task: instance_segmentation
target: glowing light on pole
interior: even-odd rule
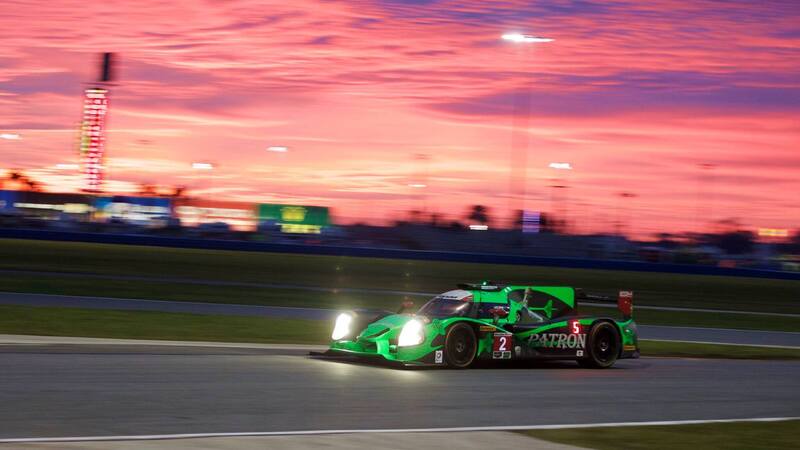
[[[529,143],[528,128],[530,116],[531,100],[533,86],[527,86],[531,81],[527,79],[524,100],[521,94],[514,96],[512,127],[512,138],[509,177],[508,176],[509,188],[508,205],[511,216],[511,228],[515,227],[518,219],[517,215],[519,210],[524,215],[527,178],[527,155]],[[506,33],[501,36],[502,39],[519,45],[552,42],[554,39],[519,33]],[[529,45],[524,46],[529,49]]]
[[[552,162],[547,166],[549,167],[558,170],[572,170],[572,167],[570,163],[566,162]]]
[[[198,170],[210,170],[214,169],[214,165],[212,163],[204,162],[195,162],[193,163],[192,164],[192,168]]]
[[[552,42],[555,40],[551,38],[538,37],[536,36],[518,33],[508,33],[502,35],[502,39],[514,42],[531,43],[545,43]]]

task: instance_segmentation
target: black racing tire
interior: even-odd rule
[[[598,322],[592,326],[587,337],[586,348],[586,358],[578,360],[579,366],[587,368],[603,369],[611,367],[617,360],[620,352],[621,344],[620,334],[616,326],[608,322]]]
[[[474,329],[468,324],[461,322],[450,327],[446,333],[444,347],[444,358],[447,365],[452,368],[460,369],[464,369],[470,366],[475,360],[477,353],[477,340]]]

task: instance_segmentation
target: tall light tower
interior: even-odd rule
[[[513,117],[509,183],[509,207],[511,218],[511,228],[515,225],[517,211],[523,211],[525,206],[528,140],[528,129],[531,104],[532,86],[528,86],[529,81],[526,79],[524,95],[515,95]],[[510,33],[502,35],[503,40],[512,42],[518,45],[525,45],[527,49],[531,44],[552,42],[554,39],[518,33]]]
[[[108,109],[108,89],[112,80],[112,53],[104,53],[102,57],[100,77],[84,90],[83,113],[80,134],[80,147],[81,171],[84,177],[83,190],[90,193],[97,193],[101,191],[105,171],[106,131],[106,124]]]

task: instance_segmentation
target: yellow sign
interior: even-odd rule
[[[788,237],[789,233],[787,229],[758,228],[758,235],[762,237]]]
[[[302,222],[305,220],[306,212],[306,208],[299,206],[288,206],[281,208],[281,217],[283,221],[292,222]]]

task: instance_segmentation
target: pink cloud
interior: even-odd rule
[[[0,5],[0,130],[19,130],[22,142],[0,142],[2,166],[31,170],[53,190],[75,189],[80,181],[51,168],[57,163],[76,160],[74,129],[79,118],[81,86],[93,80],[97,53],[114,50],[120,57],[118,85],[112,88],[109,124],[109,176],[115,189],[128,190],[138,182],[185,184],[218,197],[250,201],[275,200],[332,205],[341,217],[381,221],[417,206],[423,195],[428,209],[456,219],[473,203],[490,204],[496,216],[507,216],[513,132],[528,136],[525,207],[549,210],[554,173],[546,164],[555,160],[573,163],[566,202],[584,231],[607,229],[617,213],[620,192],[636,192],[633,215],[639,232],[696,228],[698,163],[715,163],[713,180],[708,182],[714,218],[738,217],[745,226],[796,227],[800,218],[799,208],[782,208],[782,214],[769,213],[773,205],[793,205],[800,189],[797,116],[800,92],[798,12],[791,2],[728,2],[723,9],[714,1],[601,2],[451,1],[265,2],[108,2],[87,7],[84,2],[58,0]],[[557,38],[553,43],[527,48],[500,41],[499,35],[514,28]],[[215,161],[219,167],[208,185],[189,170],[192,160]],[[513,102],[531,98],[530,120],[515,123]],[[264,151],[268,145],[288,145],[292,150],[281,157]],[[407,185],[422,176],[427,182],[423,193]],[[430,155],[424,164],[414,157],[418,154]]]

